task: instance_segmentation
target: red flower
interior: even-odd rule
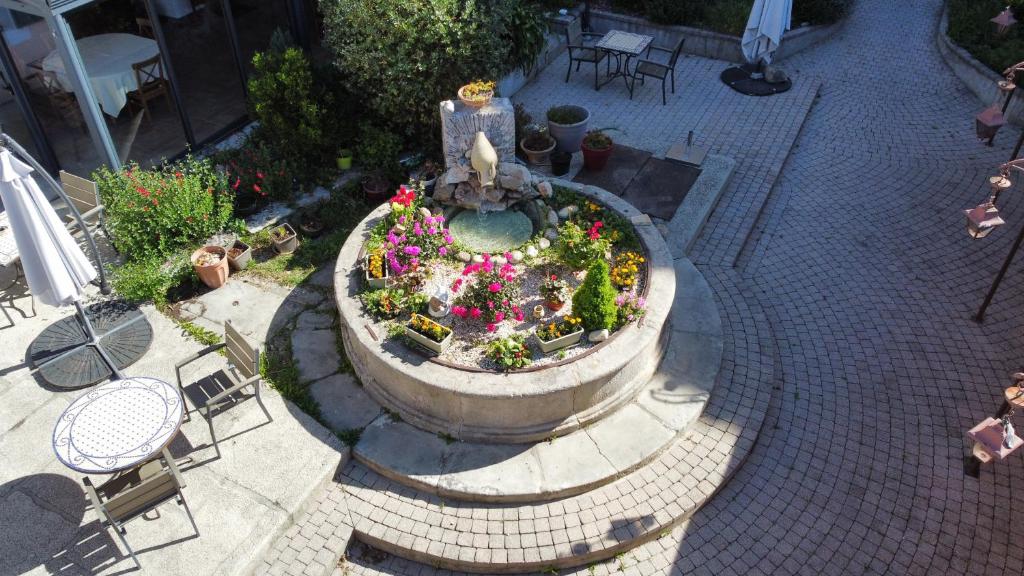
[[[257,170],[256,172],[257,178],[261,179],[265,178],[264,177],[263,173]]]
[[[179,180],[183,179],[183,175],[180,171],[176,171],[175,173],[175,177]]]
[[[241,182],[241,180],[239,176],[233,184],[232,183],[232,188],[233,190],[237,190]]]
[[[254,184],[252,187],[254,191],[259,192],[261,192],[261,189],[259,185],[258,184]]]

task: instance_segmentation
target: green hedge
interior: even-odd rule
[[[948,34],[951,40],[968,51],[981,62],[998,73],[1024,59],[1024,26],[1018,24],[1001,36],[997,35],[990,20],[998,14],[1009,4],[1013,10],[1016,18],[1020,20],[1024,19],[1024,0],[948,0],[949,18]]]
[[[453,98],[461,85],[477,79],[498,79],[515,68],[528,67],[543,46],[544,20],[537,6],[517,0],[319,0],[324,20],[325,42],[331,49],[335,66],[345,75],[346,86],[366,108],[360,112],[375,125],[411,138],[414,145],[436,141],[439,137],[438,102]]]
[[[742,35],[754,0],[612,0],[612,7],[618,10],[643,16],[656,23],[704,28],[718,32],[738,36]],[[813,25],[830,24],[844,16],[852,0],[794,0],[792,19],[794,27],[806,22]]]

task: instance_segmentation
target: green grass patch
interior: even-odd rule
[[[268,346],[260,358],[260,372],[265,382],[274,388],[286,399],[317,420],[321,421],[320,407],[316,401],[311,395],[308,386],[300,382],[299,371],[294,361],[291,346],[291,330],[283,330],[275,336],[275,346]]]

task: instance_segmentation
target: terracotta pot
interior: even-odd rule
[[[472,108],[481,108],[489,104],[493,96],[493,91],[487,93],[486,97],[475,100],[467,99],[464,95],[465,85],[458,90],[458,97],[463,104]]]
[[[600,171],[604,169],[614,148],[614,144],[606,149],[600,150],[596,150],[588,147],[584,141],[582,148],[585,168],[590,171]]]
[[[528,163],[535,165],[542,165],[548,163],[550,154],[557,144],[554,139],[549,137],[549,146],[542,150],[534,150],[528,149],[525,145],[527,139],[525,138],[520,141],[520,147],[526,155]]]
[[[371,175],[363,179],[362,186],[367,202],[374,204],[381,203],[388,199],[390,186],[386,180],[378,176]]]
[[[545,305],[550,311],[556,312],[563,308],[565,304],[564,302],[558,302],[554,301],[546,300]]]
[[[229,273],[229,262],[227,256],[227,252],[223,247],[217,246],[205,246],[193,252],[191,256],[191,261],[197,275],[204,284],[213,289],[217,289],[226,283]],[[219,259],[214,263],[200,264],[199,259],[208,254]]]

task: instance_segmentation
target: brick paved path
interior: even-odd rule
[[[1009,276],[983,326],[969,320],[1024,218],[1024,196],[1008,195],[1004,216],[1012,224],[982,242],[968,239],[960,211],[984,198],[986,177],[1006,158],[1017,133],[1008,129],[990,150],[973,139],[973,115],[983,107],[949,72],[933,47],[941,0],[858,0],[843,30],[834,39],[784,63],[802,86],[820,84],[819,97],[797,137],[793,151],[781,155],[763,133],[744,148],[725,116],[711,146],[738,159],[737,174],[695,248],[693,258],[716,291],[729,335],[723,377],[773,387],[765,424],[750,456],[730,482],[703,509],[668,533],[613,560],[559,574],[591,574],[1024,574],[1024,550],[1013,535],[1024,521],[1024,499],[1010,500],[1012,487],[1024,488],[1024,465],[1019,458],[982,469],[980,478],[965,476],[962,465],[969,449],[962,432],[995,409],[1009,372],[1019,369],[1024,325],[1024,258]],[[453,573],[366,550],[358,543],[350,549],[352,559],[334,574],[424,575]],[[630,126],[643,120],[639,107],[601,108],[600,124]],[[676,136],[659,127],[629,143],[663,152]],[[560,96],[547,82],[528,89],[543,107]],[[803,105],[799,97],[781,103],[768,124]],[[688,58],[691,72],[711,61]],[[747,333],[751,319],[758,321],[756,333]],[[693,94],[697,108],[706,96]]]

